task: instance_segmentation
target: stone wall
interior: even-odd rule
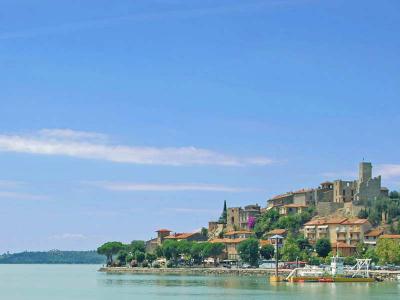
[[[317,212],[319,216],[326,216],[331,214],[340,209],[344,207],[344,203],[325,202],[319,202],[316,207]]]
[[[275,269],[239,269],[217,268],[141,268],[119,267],[103,267],[98,270],[101,272],[116,274],[164,274],[187,275],[223,275],[246,276],[266,276],[270,274],[274,274]],[[283,275],[288,275],[291,270],[279,270],[279,273]]]

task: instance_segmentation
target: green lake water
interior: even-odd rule
[[[316,299],[320,300],[337,299],[361,300],[370,299],[400,299],[400,282],[374,283],[346,283],[326,284],[310,283],[298,284],[282,283],[275,285],[270,285],[265,277],[204,276],[149,275],[111,275],[97,272],[99,266],[89,265],[0,265],[0,300],[11,300],[55,300],[59,299],[70,300],[114,299],[118,300],[129,299],[247,299],[302,299],[309,300]]]

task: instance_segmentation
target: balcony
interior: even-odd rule
[[[336,232],[345,233],[346,232],[346,228],[344,227],[336,227]]]
[[[339,241],[346,241],[346,236],[342,235],[338,235],[340,236],[337,236],[336,240]]]
[[[351,227],[349,231],[352,232],[360,233],[361,231],[360,227],[352,227],[352,229]]]

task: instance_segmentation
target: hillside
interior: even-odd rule
[[[25,252],[10,254],[6,254],[0,255],[0,264],[103,264],[105,261],[105,257],[98,254],[94,251],[66,251],[53,250],[45,252]]]

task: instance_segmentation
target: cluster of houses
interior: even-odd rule
[[[281,216],[301,213],[312,205],[317,210],[317,216],[303,226],[301,231],[311,244],[315,244],[318,239],[325,238],[329,239],[334,253],[339,250],[342,256],[353,255],[358,244],[362,243],[372,246],[376,245],[378,238],[385,238],[400,239],[400,235],[386,235],[384,229],[374,228],[368,220],[355,217],[364,206],[365,201],[373,200],[380,196],[388,196],[388,189],[381,187],[381,176],[372,178],[372,163],[362,162],[359,169],[359,179],[352,181],[337,180],[333,182],[325,182],[315,189],[305,189],[276,196],[268,200],[265,208],[261,208],[258,204],[248,205],[244,207],[227,207],[225,201],[223,212],[219,220],[209,222],[207,236],[200,232],[190,233],[174,233],[170,230],[164,229],[157,230],[157,237],[146,242],[147,251],[152,251],[166,240],[183,240],[199,242],[224,243],[225,250],[223,259],[238,260],[238,244],[254,235],[253,227],[258,217],[264,212],[271,209],[276,209]],[[273,230],[265,234],[263,239],[259,240],[260,247],[269,244],[275,245],[276,241],[279,247],[283,246],[287,232],[285,228]],[[341,217],[334,213],[342,209]],[[277,241],[273,236],[282,236]]]

